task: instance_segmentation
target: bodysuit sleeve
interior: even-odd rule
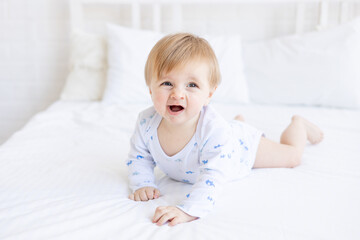
[[[129,181],[129,185],[130,189],[134,192],[138,189],[147,186],[157,188],[155,182],[154,171],[155,163],[146,145],[146,139],[144,139],[145,132],[147,127],[147,119],[143,118],[141,114],[140,114],[137,120],[135,130],[131,138],[130,143],[130,151],[126,163],[129,169],[129,176],[128,174]]]
[[[205,140],[200,149],[200,174],[192,188],[192,189],[186,196],[185,200],[180,204],[176,206],[191,216],[203,217],[212,211],[213,207],[221,192],[224,184],[227,179],[227,173],[231,172],[232,153],[234,152],[233,145],[230,138],[228,137],[226,133],[220,132],[217,134],[213,134],[212,137]]]

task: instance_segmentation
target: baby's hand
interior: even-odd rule
[[[170,222],[169,225],[171,226],[175,226],[176,224],[188,222],[192,221],[197,219],[197,217],[192,217],[194,216],[189,215],[180,209],[176,207],[172,206],[168,206],[164,207],[158,207],[155,212],[153,219],[153,223],[157,223],[158,227],[162,225],[168,221]]]
[[[131,200],[138,201],[146,201],[154,199],[156,199],[160,196],[160,192],[158,189],[151,187],[144,187],[135,191],[135,193],[129,195],[129,197]]]

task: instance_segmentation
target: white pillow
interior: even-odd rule
[[[259,103],[278,104],[298,104],[337,107],[356,108],[360,108],[360,18],[348,23],[325,31],[308,33],[300,36],[288,36],[266,41],[244,44],[244,51],[245,73],[248,82],[251,101]]]
[[[164,35],[156,32],[143,30],[136,30],[110,24],[108,26],[108,62],[109,66],[106,89],[104,95],[103,101],[106,103],[124,103],[128,104],[135,103],[146,103],[151,104],[150,94],[145,82],[144,73],[144,69],[147,57],[152,48]],[[218,58],[223,81],[214,95],[213,101],[217,102],[232,103],[244,103],[248,102],[247,87],[242,69],[242,55],[241,40],[239,36],[221,36],[217,37],[205,37],[212,46]]]
[[[71,69],[60,97],[63,100],[101,100],[104,91],[106,80],[107,63],[106,54],[106,39],[103,37],[77,31],[72,34],[70,56],[70,65]]]

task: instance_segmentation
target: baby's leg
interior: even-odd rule
[[[257,151],[256,158],[254,165],[254,168],[267,168],[276,167],[280,168],[285,167],[295,167],[300,164],[305,145],[307,140],[312,144],[316,144],[322,141],[323,137],[323,132],[316,126],[305,119],[299,116],[293,116],[290,124],[284,131],[281,136],[280,143],[278,143],[262,137]]]

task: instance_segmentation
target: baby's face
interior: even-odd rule
[[[200,112],[203,106],[208,104],[212,95],[216,89],[210,86],[209,79],[209,70],[207,64],[203,61],[191,61],[182,67],[177,68],[166,74],[156,81],[157,80],[152,81],[149,87],[153,103],[156,110],[167,122],[175,125],[197,120]]]

